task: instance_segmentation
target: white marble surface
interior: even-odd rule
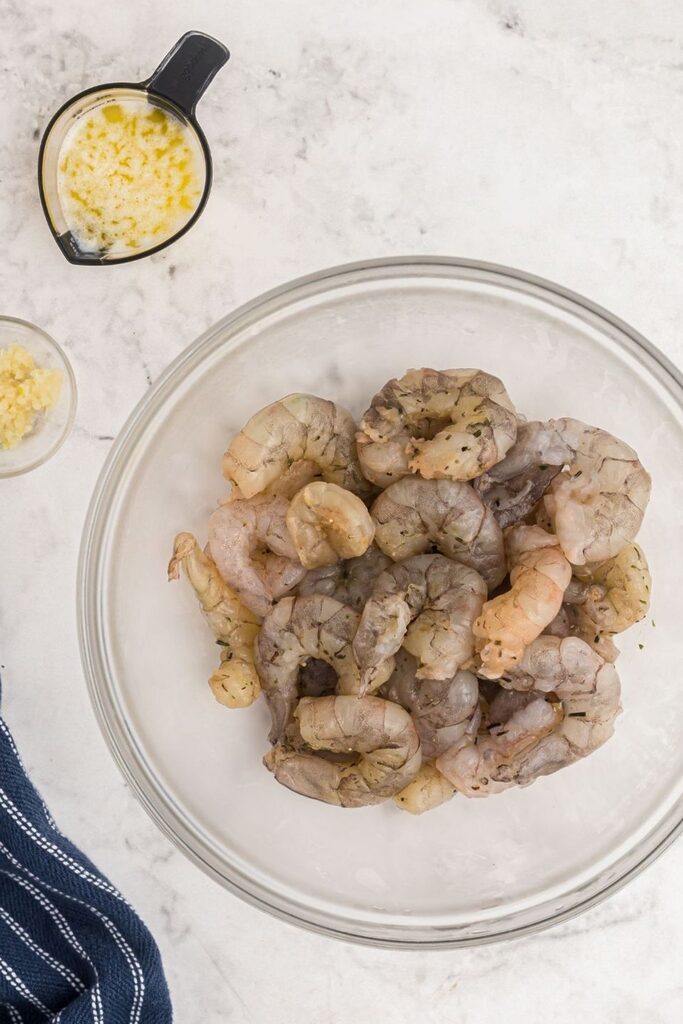
[[[320,0],[195,0],[191,7],[154,0],[100,5],[84,0],[0,0],[3,105],[0,114],[0,311],[36,321],[63,343],[73,362],[81,393],[77,425],[66,447],[50,464],[26,477],[0,483],[0,652],[5,712],[31,772],[62,826],[124,890],[152,928],[162,949],[179,1021],[195,1024],[258,1022],[450,1022],[529,1021],[674,1022],[683,1014],[681,955],[683,944],[683,846],[679,843],[621,893],[580,918],[535,937],[459,952],[397,954],[342,945],[271,920],[221,890],[187,862],[154,827],[120,779],[93,720],[81,673],[75,627],[75,564],[87,501],[112,439],[134,404],[171,359],[210,323],[244,300],[288,278],[346,260],[410,252],[466,255],[526,268],[587,294],[638,327],[680,365],[683,361],[680,278],[683,201],[683,7],[675,0],[574,0],[416,0],[412,3]],[[199,114],[215,155],[215,185],[207,211],[195,230],[170,250],[141,263],[101,270],[70,267],[59,254],[42,219],[34,180],[39,136],[51,112],[71,93],[99,81],[145,77],[172,42],[190,26],[211,32],[229,44],[234,57],[202,101]]]

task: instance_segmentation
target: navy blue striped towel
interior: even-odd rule
[[[169,995],[156,944],[134,911],[107,879],[60,833],[36,790],[26,777],[8,728],[0,717],[0,1024],[42,1024],[45,1020],[66,1024],[168,1024],[172,1019]]]

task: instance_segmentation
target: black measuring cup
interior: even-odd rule
[[[63,254],[71,263],[81,265],[102,265],[129,262],[159,251],[169,245],[190,229],[202,213],[209,195],[212,179],[212,159],[207,140],[195,117],[196,104],[217,72],[229,59],[229,51],[222,43],[201,32],[191,31],[183,35],[169,52],[148,80],[138,83],[113,83],[91,87],[68,100],[51,119],[42,137],[39,154],[38,179],[42,207],[53,235]],[[67,134],[76,120],[100,105],[116,99],[141,98],[179,120],[193,136],[203,156],[203,187],[200,199],[191,217],[172,235],[159,244],[121,255],[83,249],[70,229],[60,202],[58,183],[59,158]]]

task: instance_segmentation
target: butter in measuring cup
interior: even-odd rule
[[[196,105],[214,76],[230,57],[226,46],[204,33],[191,30],[182,36],[147,80],[135,83],[112,83],[90,87],[67,101],[50,120],[42,137],[38,159],[38,185],[43,211],[54,238],[65,258],[75,265],[111,265],[145,257],[174,242],[196,222],[205,207],[211,187],[212,165],[209,145],[195,115]]]
[[[195,133],[171,113],[141,96],[115,97],[85,112],[76,119],[64,138],[59,157],[57,183],[61,208],[68,228],[82,251],[122,256],[155,248],[179,233],[195,213],[203,195],[205,184],[205,158]]]

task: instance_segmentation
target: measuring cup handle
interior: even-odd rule
[[[197,103],[217,72],[228,60],[230,55],[228,49],[216,39],[197,31],[190,31],[182,36],[150,77],[144,84],[148,90],[170,100],[188,116],[193,116]]]

